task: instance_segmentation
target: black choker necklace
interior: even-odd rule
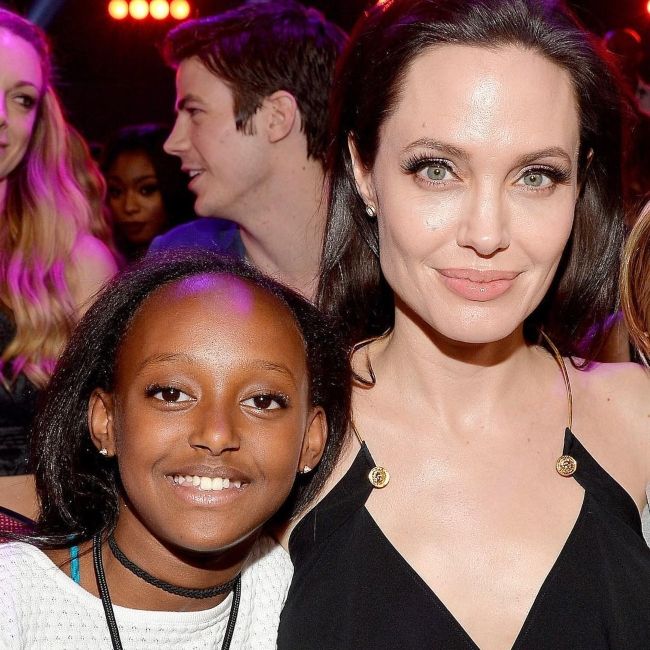
[[[118,546],[112,533],[108,536],[108,544],[111,551],[114,556],[123,566],[144,581],[156,587],[174,595],[196,599],[205,599],[229,592],[234,588],[239,576],[225,583],[213,587],[197,589],[191,588],[185,588],[170,584],[151,575],[127,558]]]
[[[233,588],[233,599],[222,645],[220,650],[229,650],[234,632],[237,618],[241,593],[241,574],[237,575],[235,579],[223,585],[209,589],[192,589],[186,590],[155,579],[127,559],[120,550],[111,534],[108,539],[109,545],[114,555],[124,566],[152,584],[175,594],[184,595],[186,591],[195,592],[203,592],[218,589],[216,594],[223,593],[227,590]],[[98,589],[104,610],[107,624],[111,638],[112,645],[114,650],[123,650],[104,571],[101,548],[102,544],[101,534],[97,533],[93,538],[93,562]],[[134,567],[148,577],[146,579],[130,567]],[[194,596],[188,597],[205,598],[209,596]],[[121,558],[128,562],[130,566],[126,565]],[[170,587],[173,591],[165,587]]]

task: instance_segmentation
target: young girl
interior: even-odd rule
[[[318,491],[338,456],[348,421],[348,360],[325,322],[307,301],[241,262],[196,252],[150,258],[114,281],[85,316],[58,364],[36,425],[33,463],[42,512],[34,538],[0,545],[0,646],[4,648],[122,648],[274,648],[279,614],[291,576],[290,560],[261,530],[282,507],[284,517],[300,512]]]

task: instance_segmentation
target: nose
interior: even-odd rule
[[[463,216],[459,221],[456,240],[459,246],[473,249],[479,256],[488,257],[500,250],[506,249],[510,244],[510,221],[507,208],[498,186],[492,187],[488,184],[482,184],[472,195]]]
[[[173,155],[180,156],[188,147],[188,143],[185,131],[186,131],[181,121],[182,115],[179,114],[177,117],[171,132],[168,137],[163,146],[166,153]]]
[[[125,214],[132,215],[138,212],[140,208],[138,197],[136,192],[129,188],[125,193],[123,209]]]
[[[226,416],[214,413],[214,409],[205,409],[201,416],[200,420],[196,421],[194,428],[189,438],[189,443],[192,448],[205,451],[214,456],[219,456],[225,452],[230,451],[237,451],[240,447],[240,437],[236,425]]]

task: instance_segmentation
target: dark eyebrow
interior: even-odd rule
[[[259,367],[265,370],[267,370],[281,374],[291,379],[295,384],[295,378],[293,374],[289,368],[285,365],[267,361],[263,360],[254,360],[251,364]]]
[[[563,159],[570,165],[572,164],[572,160],[569,154],[565,150],[560,147],[548,147],[550,148],[543,149],[526,154],[525,154],[517,160],[516,166],[526,166],[542,158],[554,157]]]
[[[157,175],[153,174],[148,174],[146,175],[140,176],[133,179],[132,182],[139,183],[143,181],[151,179],[152,180],[158,181]],[[116,175],[112,174],[106,177],[108,181],[123,183],[122,179]]]
[[[13,87],[17,88],[25,86],[29,86],[33,88],[38,92],[40,92],[40,89],[33,82],[24,80],[20,80],[15,83]]]
[[[146,367],[152,365],[162,364],[170,362],[180,361],[186,363],[193,363],[195,360],[190,355],[183,353],[158,353],[149,356],[141,362],[136,370],[136,374],[138,374]]]
[[[468,153],[456,146],[428,138],[421,138],[409,144],[403,149],[403,153],[407,154],[412,150],[418,148],[425,148],[432,149],[465,161],[469,159]],[[572,162],[570,155],[563,148],[554,146],[525,154],[518,159],[515,166],[525,166],[534,162],[541,158],[558,157],[564,159],[570,166]]]
[[[145,368],[152,365],[164,364],[171,362],[181,362],[191,364],[201,363],[189,354],[183,353],[159,353],[153,354],[146,358],[141,362],[136,370],[136,376]],[[285,365],[264,360],[251,360],[248,365],[280,374],[288,378],[295,384],[296,380],[290,369]]]
[[[423,148],[432,149],[463,160],[469,160],[469,155],[465,151],[453,145],[428,138],[421,138],[409,144],[402,150],[405,155],[414,149]]]

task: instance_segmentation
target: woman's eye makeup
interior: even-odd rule
[[[522,186],[531,191],[539,191],[548,189],[560,184],[566,184],[570,181],[571,175],[568,169],[544,165],[528,168],[522,172],[517,180],[516,184]]]
[[[415,155],[402,162],[401,167],[404,173],[410,175],[414,175],[427,184],[433,185],[444,184],[457,178],[450,161],[443,159]]]
[[[416,155],[405,160],[401,165],[402,171],[406,174],[415,176],[419,181],[431,186],[444,185],[459,178],[452,163],[445,159],[433,158],[429,156]],[[548,165],[536,165],[524,169],[518,177],[515,184],[526,188],[531,191],[541,191],[548,190],[559,184],[568,184],[571,177],[570,169]]]
[[[37,101],[36,98],[28,94],[20,94],[15,97],[18,104],[25,109],[30,110],[35,106]]]
[[[156,183],[148,183],[139,187],[139,191],[141,195],[145,196],[149,196],[159,191],[159,185]]]
[[[253,408],[260,411],[267,411],[283,409],[287,408],[289,404],[289,400],[287,396],[279,393],[266,392],[257,394],[246,399],[241,402],[242,405]]]
[[[117,187],[108,185],[110,186],[107,189],[107,193],[109,198],[112,199],[116,199],[120,197],[122,193],[121,189]]]
[[[192,397],[180,389],[173,386],[155,384],[147,387],[145,393],[147,397],[167,403],[177,403],[193,401]]]

